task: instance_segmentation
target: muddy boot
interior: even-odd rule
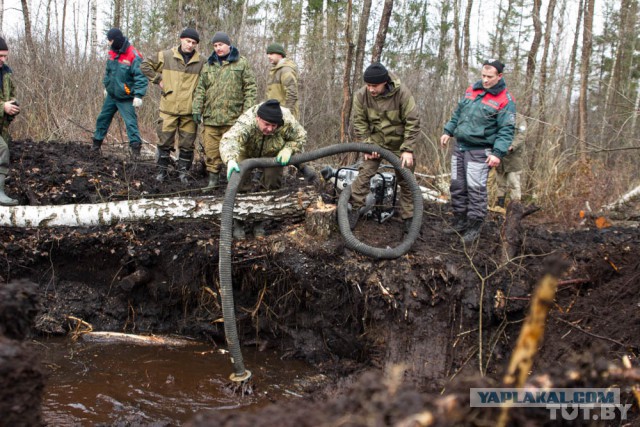
[[[218,173],[210,172],[208,173],[209,177],[208,185],[201,190],[204,192],[211,191],[218,187],[220,182],[220,174]]]
[[[468,221],[468,226],[462,237],[465,244],[470,244],[477,240],[480,235],[483,223],[483,219],[473,219]]]
[[[134,161],[139,161],[141,157],[141,143],[139,142],[135,142],[130,145],[130,149],[131,157]]]
[[[489,207],[489,211],[501,214],[506,214],[505,203],[505,197],[498,197],[495,206]]]
[[[99,153],[101,149],[102,141],[97,140],[93,139],[92,142],[91,152],[94,153]]]
[[[265,226],[264,221],[260,221],[256,223],[255,223],[253,227],[253,233],[255,238],[258,238],[265,237],[266,232],[265,231],[264,224]]]
[[[189,184],[188,176],[188,172],[191,168],[193,157],[193,152],[184,152],[180,151],[178,162],[178,167],[179,177],[180,181],[184,184]]]
[[[453,219],[443,231],[444,234],[459,234],[464,232],[467,228],[467,219],[465,214],[459,214],[455,213]]]
[[[14,206],[18,205],[18,200],[10,198],[10,197],[6,195],[5,191],[5,187],[6,175],[2,174],[0,174],[0,205],[5,206]]]
[[[246,236],[244,228],[244,224],[242,221],[234,219],[233,222],[233,230],[232,234],[234,240],[245,240]]]
[[[158,148],[157,153],[157,163],[159,168],[159,172],[156,177],[156,181],[163,182],[168,179],[168,168],[170,161],[170,150],[165,150]]]

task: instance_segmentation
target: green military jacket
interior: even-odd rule
[[[385,94],[374,97],[368,91],[366,85],[359,89],[354,98],[353,105],[354,116],[353,124],[357,137],[369,143],[373,143],[394,152],[397,156],[402,152],[411,152],[415,150],[420,131],[420,121],[414,98],[407,87],[402,86],[400,80],[392,75],[392,79],[388,86],[388,90]]]
[[[298,106],[298,70],[296,64],[291,60],[287,58],[283,58],[279,63],[275,65],[270,69],[267,85],[267,99],[275,99],[279,101],[281,105],[289,109],[294,116],[299,119]]]
[[[215,126],[231,126],[241,114],[255,104],[257,92],[255,78],[245,57],[240,56],[237,48],[231,46],[231,51],[226,60],[220,62],[215,52],[209,58],[200,75],[194,96],[193,105],[193,114],[201,114],[204,125]]]
[[[293,154],[302,152],[306,141],[306,131],[287,108],[282,107],[284,125],[278,127],[272,135],[263,135],[258,126],[257,117],[257,110],[261,104],[253,107],[240,116],[232,128],[223,135],[220,144],[220,152],[222,160],[227,164],[231,159],[239,162],[248,158],[275,157],[282,148],[290,148]]]
[[[0,104],[16,99],[16,89],[13,82],[12,71],[8,65],[4,64],[0,70],[2,74],[2,91],[0,94]],[[2,120],[1,135],[7,143],[10,141],[10,136],[8,130],[9,125],[15,117],[4,113],[4,108],[0,108],[0,119]]]
[[[515,135],[512,143],[506,155],[502,159],[500,164],[497,169],[497,172],[503,174],[521,171],[524,166],[524,160],[523,160],[525,148],[524,143],[525,143],[527,128],[527,124],[524,116],[517,114],[516,116]]]
[[[156,59],[148,58],[143,61],[140,68],[143,74],[154,84],[159,84],[162,80],[163,88],[159,109],[163,113],[174,115],[192,115],[193,96],[198,80],[199,75],[204,65],[204,59],[196,50],[187,65],[178,47],[159,52]]]

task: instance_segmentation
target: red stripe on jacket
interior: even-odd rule
[[[483,89],[473,89],[473,84],[465,92],[465,99],[475,100],[477,96],[485,92],[486,92],[481,102],[486,105],[497,110],[502,110],[510,101],[514,101],[511,95],[506,88],[498,94],[494,95],[489,92],[487,92]]]

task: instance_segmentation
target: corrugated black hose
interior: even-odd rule
[[[419,235],[423,212],[423,201],[421,191],[411,171],[401,167],[400,159],[390,151],[371,144],[355,143],[333,145],[317,150],[292,156],[289,164],[303,169],[302,164],[314,160],[347,152],[378,153],[394,167],[411,189],[413,204],[413,218],[408,233],[397,247],[378,248],[366,245],[355,238],[349,226],[347,206],[351,191],[351,186],[346,187],[339,198],[337,211],[339,228],[348,248],[377,259],[393,259],[404,255],[411,247]],[[219,273],[225,334],[235,372],[230,377],[231,381],[241,382],[249,380],[251,372],[245,369],[238,336],[233,295],[231,253],[233,218],[233,210],[239,184],[245,174],[256,168],[283,167],[273,158],[257,158],[241,161],[239,173],[233,173],[228,183],[221,214],[221,224],[219,248]]]

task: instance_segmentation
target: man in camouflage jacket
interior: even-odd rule
[[[179,152],[178,163],[177,167],[180,179],[184,184],[188,183],[187,173],[191,166],[194,155],[194,148],[196,137],[197,125],[192,116],[193,95],[197,84],[199,75],[204,65],[204,60],[196,49],[200,40],[198,32],[194,29],[186,28],[180,35],[180,45],[171,49],[160,51],[155,59],[147,58],[142,62],[141,70],[151,82],[158,85],[161,91],[160,109],[157,131],[159,140],[157,150],[157,160],[160,170],[156,178],[161,182],[167,179],[168,175],[167,168],[170,162],[170,151],[174,149],[174,142],[177,133]]]
[[[227,179],[234,172],[240,172],[238,164],[243,160],[249,158],[274,157],[283,166],[287,165],[292,155],[303,151],[306,140],[306,131],[287,108],[281,107],[277,100],[270,100],[255,106],[245,112],[222,138],[220,144],[220,152],[222,159],[227,165]],[[264,190],[268,190],[280,188],[282,181],[282,170],[278,168],[265,168],[257,172],[261,174],[260,185]],[[246,173],[240,185],[240,191],[248,191],[251,187],[251,175]],[[234,221],[234,237],[238,239],[244,238],[244,229],[241,223]],[[254,224],[254,237],[264,236],[264,223]]]
[[[267,48],[267,56],[272,66],[269,72],[267,87],[267,99],[275,99],[279,101],[282,106],[289,109],[296,119],[299,119],[298,106],[298,72],[297,65],[290,59],[286,57],[286,52],[283,46],[277,43],[272,43]]]
[[[365,71],[363,77],[365,84],[354,96],[353,107],[353,125],[358,138],[391,151],[400,157],[402,166],[413,171],[415,167],[414,151],[416,147],[420,131],[420,122],[414,98],[409,89],[405,86],[380,63],[373,63]],[[360,165],[357,176],[352,185],[351,208],[349,219],[351,229],[355,228],[358,220],[369,209],[365,204],[365,200],[370,191],[370,180],[377,172],[382,159],[378,153],[364,154],[364,162]],[[407,232],[413,216],[413,204],[410,188],[404,184],[401,175],[397,174],[398,180],[401,190],[399,212],[404,224],[404,231]]]
[[[10,136],[8,131],[9,125],[20,111],[16,98],[16,93],[12,71],[9,66],[5,63],[8,57],[8,47],[6,41],[0,36],[0,102],[2,106],[0,109],[1,130],[0,143],[0,205],[5,206],[14,206],[18,204],[18,200],[12,198],[6,195],[5,190],[5,180],[9,172],[10,156],[10,150],[9,146],[10,140]]]
[[[209,183],[203,190],[207,191],[216,188],[219,184],[219,176],[222,165],[220,154],[220,140],[225,132],[230,129],[240,115],[255,104],[257,92],[255,78],[245,57],[240,56],[238,49],[232,45],[229,36],[223,32],[217,32],[212,39],[214,50],[204,67],[200,75],[194,96],[193,107],[193,115],[195,122],[204,124],[203,138],[206,168],[209,174]]]

